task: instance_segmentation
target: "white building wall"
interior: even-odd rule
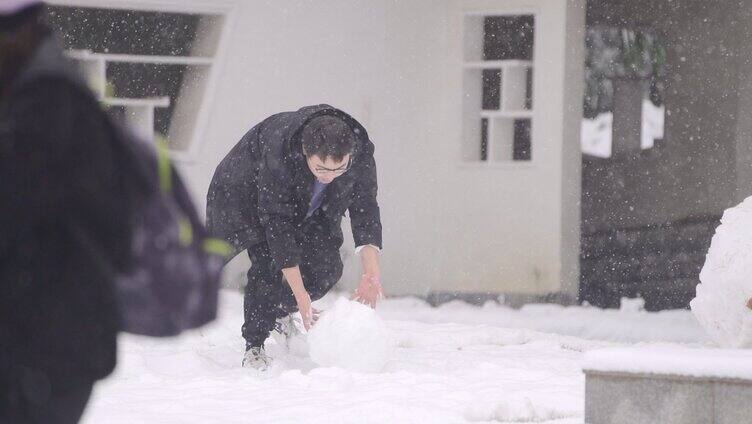
[[[398,244],[393,261],[385,250],[386,267],[398,265],[390,278],[400,290],[422,293],[428,291],[501,292],[540,294],[561,291],[564,287],[571,294],[576,294],[579,245],[579,157],[578,132],[581,109],[583,1],[455,1],[438,3],[427,0],[391,3],[389,7],[387,45],[390,84],[395,85],[394,100],[400,108],[392,108],[389,121],[401,128],[395,135],[402,143],[388,147],[390,153],[381,169],[395,171],[381,178],[389,190],[384,198],[391,208],[387,216],[393,225],[386,228],[387,243]],[[460,161],[462,103],[462,19],[465,12],[514,13],[537,12],[533,164],[467,164]],[[567,13],[582,27],[567,26]],[[568,42],[580,48],[568,48]]]
[[[579,154],[578,135],[581,101],[581,49],[566,49],[566,43],[583,43],[574,25],[567,26],[566,16],[584,26],[584,9],[577,9],[585,0],[410,0],[374,0],[284,1],[241,0],[222,3],[232,8],[215,70],[219,78],[206,98],[207,114],[200,145],[180,165],[202,208],[214,167],[249,128],[270,114],[324,101],[348,111],[367,128],[376,146],[385,248],[382,257],[385,288],[389,294],[422,294],[445,291],[543,294],[576,287],[580,213],[573,212],[579,197]],[[462,24],[465,11],[537,11],[533,164],[478,166],[462,162]],[[105,0],[96,4],[118,3],[126,7],[138,4],[150,7],[214,7],[221,3],[183,0]],[[353,288],[359,275],[359,264],[351,257],[352,241],[347,239],[346,275],[342,285]],[[89,0],[57,0],[64,3]]]

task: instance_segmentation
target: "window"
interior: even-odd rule
[[[52,27],[58,31],[70,57],[79,61],[90,85],[112,114],[120,116],[148,138],[165,138],[173,151],[187,151],[197,137],[197,125],[204,96],[218,47],[220,35],[225,18],[223,14],[200,14],[63,6],[50,6],[47,19]]]
[[[535,15],[473,15],[465,16],[464,28],[463,143],[463,159],[468,162],[527,162],[532,160],[533,150],[532,142],[533,120],[533,63],[535,24]]]

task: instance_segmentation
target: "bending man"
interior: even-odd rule
[[[326,294],[340,279],[343,266],[339,251],[343,241],[341,219],[347,210],[350,216],[354,241],[363,263],[363,273],[355,298],[373,307],[382,294],[378,256],[382,242],[380,215],[377,199],[377,181],[373,145],[363,127],[349,115],[328,105],[319,105],[273,115],[252,128],[220,163],[213,177],[207,200],[207,222],[211,232],[226,239],[239,251],[247,249],[251,262],[244,299],[245,319],[242,332],[247,344],[243,365],[265,370],[271,363],[263,348],[264,341],[275,327],[287,335],[295,328],[288,316],[299,309],[306,329],[310,328],[317,316],[310,303]]]

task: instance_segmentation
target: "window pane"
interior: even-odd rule
[[[480,153],[480,157],[481,161],[488,161],[488,119],[484,118],[481,121],[481,136]]]
[[[514,161],[527,161],[531,160],[531,121],[528,119],[519,119],[514,122],[513,159]]]
[[[501,88],[501,69],[487,69],[482,71],[482,89],[483,93],[482,106],[483,110],[500,110]]]
[[[142,131],[144,136],[149,137],[155,132],[160,136],[167,138],[171,147],[176,150],[188,149],[193,140],[212,61],[194,61],[188,58],[196,57],[212,59],[216,54],[219,30],[224,22],[223,15],[162,12],[65,6],[49,6],[47,19],[52,28],[59,33],[64,47],[70,50],[86,50],[92,52],[94,56],[74,55],[81,62],[92,87],[109,104],[128,104],[112,114],[133,118],[129,123]],[[146,106],[135,105],[129,99],[169,97],[169,107],[158,107],[152,111]],[[132,58],[128,56],[169,56],[165,59]],[[167,63],[142,63],[142,61],[156,60]],[[173,56],[176,63],[169,63]],[[109,55],[124,55],[117,58]]]
[[[485,60],[532,60],[533,56],[534,34],[534,17],[531,15],[522,15],[518,16],[490,16],[485,18],[484,23],[484,37],[483,54]]]
[[[68,49],[87,50],[97,53],[174,56],[187,56],[191,54],[195,40],[202,35],[197,33],[201,18],[208,19],[208,15],[140,11],[57,6],[50,6],[47,18],[52,28],[60,33],[64,47]]]
[[[195,85],[203,81],[185,81],[185,75],[190,67],[186,65],[173,65],[130,63],[110,63],[107,68],[107,79],[113,91],[111,95],[121,98],[143,98],[168,96],[171,100],[170,106],[166,108],[159,108],[155,110],[155,131],[168,138],[172,119],[181,90],[187,84]],[[195,80],[196,75],[202,75],[206,72],[192,74]]]

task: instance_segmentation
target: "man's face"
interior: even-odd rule
[[[333,158],[328,156],[323,159],[316,155],[311,155],[306,157],[308,166],[311,171],[318,181],[325,184],[329,184],[337,178],[345,173],[351,166],[351,154],[343,156],[342,160],[338,161]]]

